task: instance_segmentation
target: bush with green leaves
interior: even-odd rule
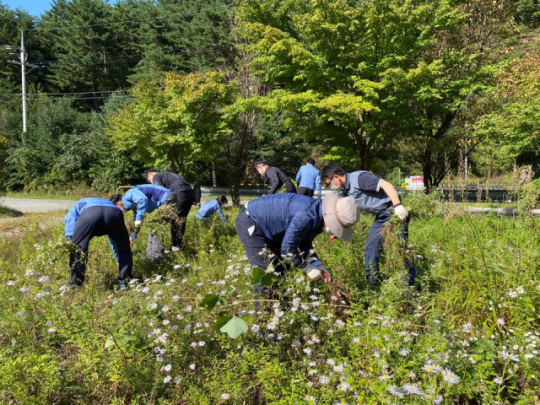
[[[2,403],[227,404],[311,404],[472,403],[529,404],[538,401],[540,327],[536,309],[540,303],[539,252],[540,223],[533,217],[472,216],[448,207],[447,214],[421,215],[422,204],[415,205],[419,214],[412,220],[409,245],[399,245],[393,220],[385,231],[387,240],[381,267],[385,280],[379,288],[369,289],[363,273],[363,246],[372,218],[363,215],[351,243],[331,242],[321,235],[315,241],[315,249],[332,273],[333,284],[310,283],[299,269],[290,269],[283,278],[251,269],[233,227],[215,220],[196,224],[192,214],[188,219],[185,250],[169,252],[162,262],[154,263],[145,260],[146,238],[151,228],[169,246],[167,225],[161,222],[159,212],[147,219],[133,249],[136,280],[128,292],[115,292],[116,265],[105,237],[92,240],[86,286],[68,290],[68,254],[60,222],[43,231],[36,219],[26,222],[24,236],[0,240],[1,283],[0,288],[0,397]],[[419,273],[417,288],[406,287],[402,255],[413,257]],[[261,277],[269,290],[255,297],[253,286]]]

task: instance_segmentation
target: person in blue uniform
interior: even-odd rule
[[[108,200],[100,198],[83,198],[72,206],[65,218],[65,236],[77,246],[70,254],[70,285],[74,287],[84,285],[89,243],[92,238],[107,235],[111,244],[115,258],[119,265],[118,284],[119,289],[127,289],[127,282],[133,278],[132,271],[132,259],[128,231],[125,224],[123,212],[114,204]]]
[[[204,221],[208,221],[210,217],[213,213],[217,213],[223,222],[227,223],[227,220],[222,211],[223,206],[228,203],[228,201],[225,195],[221,195],[221,196],[214,200],[210,200],[205,202],[196,213],[196,220]]]
[[[296,177],[297,189],[297,193],[302,195],[306,195],[313,198],[316,189],[318,197],[321,195],[321,186],[320,175],[319,170],[314,167],[315,162],[312,158],[308,158],[305,165],[300,168],[298,172]]]
[[[321,179],[334,190],[341,191],[344,196],[353,196],[361,211],[370,213],[375,216],[365,244],[365,271],[368,282],[375,285],[379,280],[380,275],[379,268],[379,259],[383,246],[383,236],[382,231],[383,227],[395,214],[402,222],[400,238],[406,243],[408,239],[408,227],[410,218],[395,189],[390,183],[377,177],[369,172],[361,170],[349,173],[336,164],[329,164],[322,169]],[[414,266],[409,259],[405,258],[404,263],[408,272],[407,277],[408,285],[414,285],[416,273]]]
[[[330,273],[323,265],[313,248],[313,241],[315,237],[323,232],[329,235],[334,235],[344,241],[350,240],[353,233],[351,227],[359,220],[360,212],[353,198],[339,198],[334,192],[323,199],[317,199],[293,193],[285,193],[266,196],[248,202],[238,215],[236,223],[236,231],[244,247],[248,259],[252,267],[258,267],[265,270],[273,259],[284,260],[302,269],[312,281],[323,278],[327,283],[331,280]],[[265,287],[258,285],[256,291],[263,291]]]
[[[131,246],[137,237],[143,223],[145,215],[153,212],[167,202],[170,192],[170,190],[160,186],[148,184],[144,185],[137,185],[127,191],[125,195],[117,194],[111,196],[110,201],[112,202],[123,211],[133,211],[133,216],[135,224],[135,230],[130,237]]]

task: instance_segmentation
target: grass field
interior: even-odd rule
[[[352,243],[331,242],[319,235],[315,248],[333,275],[333,285],[308,283],[300,270],[293,270],[275,286],[260,312],[255,311],[251,271],[233,226],[215,222],[199,225],[189,217],[185,251],[168,254],[165,261],[155,265],[145,260],[146,236],[150,227],[167,241],[167,228],[156,220],[148,220],[134,248],[135,274],[139,280],[126,292],[114,292],[117,268],[105,237],[92,240],[86,287],[75,290],[68,289],[68,249],[64,243],[62,221],[56,221],[43,228],[41,216],[22,220],[23,235],[0,238],[0,348],[0,404],[394,404],[413,403],[424,404],[535,404],[540,390],[540,324],[537,309],[540,302],[540,220],[525,215],[517,219],[493,216],[469,216],[447,205],[425,198],[407,202],[413,211],[409,246],[401,248],[390,225],[382,266],[386,279],[379,290],[369,290],[363,275],[363,246],[372,218],[363,215]],[[402,254],[413,257],[420,275],[417,288],[405,287]],[[234,220],[235,210],[225,211]]]

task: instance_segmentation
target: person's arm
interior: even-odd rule
[[[298,172],[296,176],[295,180],[298,186],[300,184],[301,178],[302,167],[301,167]]]
[[[141,225],[145,216],[148,203],[148,199],[144,193],[137,189],[131,189],[129,199],[132,204],[136,205],[137,209],[134,209],[134,213],[135,223],[139,222]]]
[[[315,180],[316,190],[317,188],[317,192],[321,197],[321,182],[320,173],[317,173]]]
[[[81,210],[86,204],[85,202],[78,202],[71,207],[67,214],[65,218],[65,235],[70,241],[73,235],[75,224],[79,216],[80,216]]]
[[[222,211],[221,205],[218,202],[217,208],[216,210],[220,218],[223,222],[227,222],[227,220]]]
[[[114,256],[116,261],[118,262],[119,260],[118,248],[116,243],[110,236],[109,238],[109,242],[111,246],[113,253]]]
[[[301,266],[305,260],[312,255],[318,260],[318,258],[314,252],[312,242],[311,240],[306,240],[306,236],[311,230],[310,218],[300,213],[293,218],[286,231],[282,241],[281,248],[282,253],[286,255],[286,257],[291,259],[292,263],[297,266]],[[299,249],[301,250],[301,254],[299,256]]]
[[[382,189],[390,199],[392,203],[393,206],[400,204],[400,200],[396,190],[395,189],[392,184],[386,181],[381,179],[379,185],[380,189]]]

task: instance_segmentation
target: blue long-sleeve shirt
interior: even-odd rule
[[[249,201],[247,208],[250,216],[259,226],[263,234],[272,242],[281,246],[280,251],[291,259],[293,264],[299,266],[308,262],[318,261],[318,257],[314,251],[312,243],[315,237],[322,232],[323,223],[322,200],[291,193],[271,195]]]
[[[204,203],[196,213],[196,218],[202,220],[207,220],[213,212],[217,212],[219,216],[222,221],[226,222],[226,219],[223,213],[220,205],[217,200],[209,200]]]
[[[65,236],[71,239],[73,235],[76,222],[82,213],[88,208],[96,206],[107,207],[112,207],[121,210],[115,204],[108,200],[102,198],[93,197],[89,198],[84,198],[79,201],[72,206],[65,218]],[[116,260],[118,261],[119,258],[118,253],[118,249],[116,243],[110,237],[109,240]]]
[[[300,168],[297,174],[296,178],[296,182],[299,187],[304,187],[312,189],[312,190],[316,188],[320,196],[321,192],[321,186],[320,175],[319,170],[315,168],[312,164],[306,164]]]
[[[129,190],[123,197],[122,201],[126,210],[133,210],[134,220],[137,221],[143,221],[146,214],[152,212],[165,203],[170,193],[170,190],[158,185],[147,184],[143,185],[138,185]]]

